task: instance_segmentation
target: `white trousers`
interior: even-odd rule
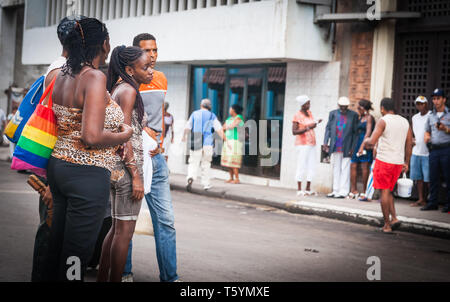
[[[211,164],[213,152],[213,146],[203,146],[203,148],[198,150],[190,150],[190,154],[188,164],[188,170],[187,179],[192,178],[194,180],[197,178],[200,167],[201,169],[201,182],[203,186],[210,186],[210,176]]]
[[[316,146],[302,145],[296,146],[297,159],[296,181],[301,182],[305,180],[305,174],[306,176],[306,181],[311,182],[315,174],[316,166]]]
[[[342,152],[336,152],[331,154],[331,161],[333,168],[333,193],[338,194],[342,196],[348,196],[350,189],[350,166],[351,158],[349,157],[344,158]]]

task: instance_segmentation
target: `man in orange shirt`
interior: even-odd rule
[[[156,249],[157,259],[160,272],[160,280],[163,282],[172,282],[178,280],[177,270],[176,247],[176,232],[174,226],[174,216],[170,190],[169,177],[169,173],[165,157],[161,154],[164,128],[164,102],[167,89],[167,80],[163,72],[158,71],[154,69],[158,55],[158,51],[155,37],[147,33],[143,33],[136,36],[133,41],[133,46],[139,47],[147,53],[151,59],[151,67],[153,70],[153,79],[150,84],[145,85],[141,85],[140,90],[148,120],[146,131],[157,141],[158,146],[155,150],[151,151],[153,171],[152,179],[151,190],[145,197],[152,219]],[[130,241],[127,263],[124,272],[124,281],[131,280],[131,258],[132,244]]]

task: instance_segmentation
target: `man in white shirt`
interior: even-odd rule
[[[402,172],[408,172],[412,149],[412,133],[411,128],[407,120],[394,112],[395,108],[395,104],[393,100],[389,98],[382,98],[380,105],[380,110],[383,117],[377,122],[371,137],[365,139],[363,143],[366,147],[373,147],[378,143],[376,159],[373,170],[373,188],[381,190],[381,205],[384,221],[384,225],[381,231],[386,234],[392,234],[393,229],[398,228],[401,222],[397,219],[392,191],[393,191],[399,177]]]
[[[185,127],[185,131],[182,141],[184,142],[191,131],[198,134],[198,135],[201,140],[197,145],[194,139],[194,146],[191,146],[188,168],[187,181],[187,190],[190,191],[193,182],[196,178],[198,173],[199,167],[201,167],[201,181],[205,190],[211,189],[210,178],[210,168],[212,159],[214,142],[213,131],[217,132],[220,137],[224,139],[222,126],[215,114],[210,111],[212,107],[211,101],[208,99],[203,99],[201,102],[201,108],[192,113]]]
[[[412,125],[414,136],[414,146],[412,150],[412,155],[410,163],[410,178],[414,181],[416,181],[419,198],[417,202],[411,204],[412,207],[425,206],[426,204],[426,198],[428,194],[428,188],[430,176],[429,171],[429,152],[424,140],[425,128],[429,114],[427,98],[419,95],[415,101],[416,108],[419,112],[412,117]]]

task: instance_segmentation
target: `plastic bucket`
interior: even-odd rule
[[[406,178],[406,174],[404,172],[403,174],[403,178],[400,178],[397,182],[397,195],[403,198],[407,198],[411,197],[413,185],[413,181],[410,179]]]

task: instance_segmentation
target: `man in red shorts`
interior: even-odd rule
[[[365,146],[372,147],[378,142],[376,159],[373,171],[374,189],[381,189],[381,207],[384,219],[384,225],[381,231],[385,233],[392,233],[392,229],[398,227],[401,223],[397,220],[392,192],[401,173],[408,171],[410,159],[412,152],[412,132],[408,121],[404,118],[394,113],[394,103],[392,99],[388,98],[384,98],[381,102],[380,106],[382,117],[377,123],[371,136],[364,141]]]

